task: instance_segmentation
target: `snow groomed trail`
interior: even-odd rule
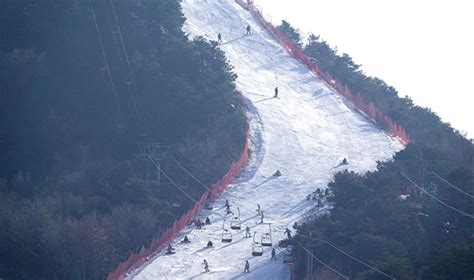
[[[247,168],[216,203],[213,210],[203,210],[199,216],[202,221],[209,215],[212,224],[199,229],[190,226],[172,243],[177,253],[172,255],[160,254],[128,278],[137,279],[290,279],[290,269],[282,263],[282,252],[278,247],[278,241],[285,238],[284,230],[303,218],[304,214],[315,207],[315,201],[306,201],[306,196],[319,187],[325,187],[335,172],[342,170],[338,165],[344,157],[350,162],[345,168],[362,173],[376,168],[376,161],[389,159],[396,152],[403,148],[403,143],[389,136],[357,112],[352,105],[330,89],[306,68],[288,55],[282,47],[253,19],[251,15],[232,0],[183,0],[182,5],[187,20],[184,29],[191,36],[202,36],[210,40],[217,40],[217,34],[221,32],[223,41],[221,46],[238,76],[237,87],[244,95],[250,119],[251,154]],[[252,238],[245,238],[245,227],[249,226],[259,239],[269,228],[271,222],[273,247],[277,250],[277,261],[270,261],[271,247],[264,247],[263,256],[252,257]],[[222,243],[221,238],[225,211],[224,202],[228,199],[235,217],[239,206],[243,230],[231,230],[233,237],[232,243]],[[264,223],[260,224],[260,218],[255,210],[259,203],[264,213]],[[246,259],[250,261],[250,273],[242,273]],[[208,260],[210,272],[204,272],[202,260]],[[249,24],[253,30],[250,36],[245,36],[245,28]],[[180,243],[185,233],[192,243]],[[278,168],[282,172],[282,177],[271,177]],[[275,86],[279,88],[279,98],[273,98]],[[226,216],[226,228],[230,227],[231,214]],[[204,248],[210,239],[214,244],[214,248]]]

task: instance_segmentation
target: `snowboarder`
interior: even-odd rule
[[[175,254],[174,249],[171,245],[172,244],[169,244],[166,250],[166,254],[174,254],[174,252]]]
[[[246,35],[251,35],[251,29],[250,25],[247,25],[246,30]]]
[[[190,243],[190,241],[187,236],[186,234],[182,242],[185,243]]]
[[[205,272],[209,272],[209,268],[208,263],[204,258],[203,263],[205,271]]]
[[[222,36],[219,32],[217,36],[218,40],[218,43],[221,44],[222,42]]]
[[[208,248],[213,247],[213,243],[210,239],[207,244],[207,246]]]
[[[278,96],[278,87],[275,87],[274,92],[275,92],[274,97],[275,98],[279,97]]]
[[[250,238],[251,237],[250,230],[249,226],[247,226],[245,230],[246,231],[245,236],[246,238]]]
[[[247,259],[246,261],[244,269],[244,273],[245,272],[249,273],[250,272],[249,269],[249,263]]]
[[[276,253],[274,248],[272,248],[271,255],[271,260],[276,260]]]
[[[287,234],[288,239],[292,239],[291,230],[290,230],[287,228],[285,228],[285,232],[283,233]]]
[[[263,210],[260,211],[261,215],[261,219],[260,223],[263,223],[264,215],[264,214]]]
[[[281,176],[281,173],[278,169],[273,175],[274,177],[278,177]]]
[[[210,219],[208,218],[210,217],[206,217],[205,223],[206,225],[210,225],[211,223]]]

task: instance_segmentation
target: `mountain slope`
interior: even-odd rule
[[[281,253],[276,261],[270,262],[270,247],[265,248],[263,257],[251,257],[252,238],[243,238],[244,231],[233,231],[233,242],[229,244],[220,243],[224,213],[224,199],[228,199],[235,214],[239,206],[243,228],[248,225],[258,236],[268,230],[268,224],[261,225],[255,210],[258,203],[264,211],[264,221],[272,224],[273,246],[278,249],[276,243],[285,237],[284,230],[315,206],[313,202],[306,200],[306,196],[318,187],[325,187],[334,173],[343,167],[336,167],[344,157],[349,161],[348,169],[361,172],[375,169],[377,160],[385,160],[404,147],[400,142],[388,136],[371,122],[366,119],[303,66],[289,56],[252,18],[250,14],[231,0],[206,1],[187,0],[182,3],[186,18],[185,31],[192,36],[202,36],[210,40],[216,40],[218,32],[222,34],[222,47],[238,75],[237,86],[246,99],[249,112],[252,153],[248,168],[216,204],[214,211],[202,211],[201,219],[209,216],[213,223],[200,230],[189,229],[185,231],[192,243],[175,245],[177,254],[159,256],[132,277],[136,279],[222,279],[237,278],[260,279],[289,279],[289,270],[281,263]],[[211,273],[203,273],[202,259],[209,261]],[[249,260],[251,274],[242,274],[245,260]],[[247,23],[252,27],[252,35],[244,36]],[[212,249],[203,249],[209,239],[215,243]],[[279,168],[283,175],[277,178],[270,176]],[[273,99],[274,89],[278,85],[279,97]]]

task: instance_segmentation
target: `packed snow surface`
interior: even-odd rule
[[[247,168],[216,203],[213,210],[204,210],[199,214],[202,221],[208,215],[213,223],[200,229],[189,226],[173,243],[176,253],[172,255],[159,254],[129,278],[141,279],[290,279],[290,268],[282,263],[284,251],[278,247],[278,241],[285,238],[285,227],[295,231],[291,226],[296,221],[301,221],[309,210],[315,209],[315,201],[306,201],[306,196],[319,187],[324,188],[336,172],[344,168],[362,173],[376,168],[376,161],[389,159],[403,147],[402,143],[392,138],[361,114],[305,67],[289,56],[283,48],[253,19],[251,15],[232,0],[183,0],[182,5],[187,20],[184,29],[191,36],[202,36],[210,40],[217,40],[217,34],[221,33],[223,41],[221,47],[238,74],[237,87],[244,95],[250,121],[250,158]],[[264,247],[263,256],[252,257],[252,238],[244,238],[246,225],[250,227],[252,235],[256,232],[256,240],[260,241],[261,235],[269,230],[271,222],[273,245],[277,252],[277,261],[270,261],[271,247]],[[225,213],[224,203],[227,198],[235,215],[227,215],[224,226],[230,230],[230,219],[238,214],[239,207],[243,230],[231,230],[233,237],[232,243],[221,243]],[[258,203],[264,212],[264,222],[262,225],[256,211]],[[250,261],[250,273],[242,273],[246,259]],[[202,263],[204,259],[208,260],[210,272],[205,272]],[[185,233],[192,243],[180,243]],[[348,158],[349,165],[338,166],[343,158]],[[245,35],[247,23],[251,26],[252,35]],[[279,178],[271,175],[278,169],[283,174]],[[205,248],[209,239],[213,241],[214,248]],[[274,98],[274,89],[277,85],[279,89],[278,98]]]

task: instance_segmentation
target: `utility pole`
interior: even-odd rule
[[[157,169],[156,176],[157,184],[159,188],[160,184],[160,177],[161,161],[167,157],[170,146],[164,145],[154,142],[137,142],[138,147],[140,152],[139,157],[141,159],[146,163],[145,171],[144,180],[146,184],[151,184],[152,170],[156,168]]]

